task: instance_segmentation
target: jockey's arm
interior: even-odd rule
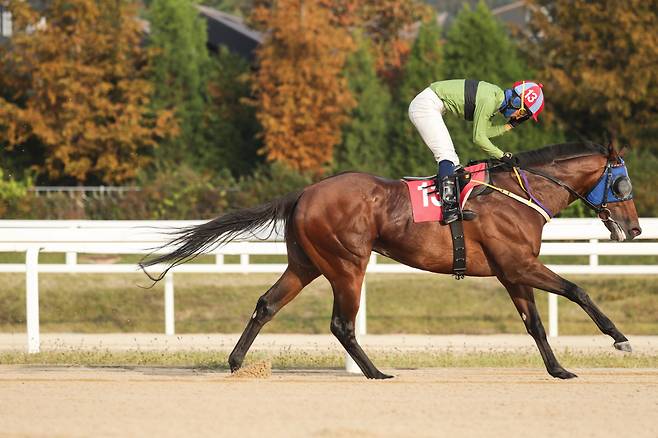
[[[493,125],[491,121],[491,115],[495,113],[498,107],[498,103],[493,99],[483,99],[477,102],[474,114],[473,123],[473,142],[482,148],[485,153],[494,158],[499,158],[503,156],[503,151],[494,145],[489,139],[503,134],[509,129],[506,124]]]

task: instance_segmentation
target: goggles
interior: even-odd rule
[[[528,115],[529,113],[528,109],[524,106],[521,97],[516,94],[513,89],[506,89],[505,92],[505,98],[501,107],[499,111],[507,118],[509,118],[518,110],[523,110],[524,114],[522,116]]]

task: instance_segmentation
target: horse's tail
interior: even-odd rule
[[[225,214],[201,225],[181,228],[171,233],[174,238],[163,246],[157,248],[154,252],[171,247],[176,247],[171,253],[151,257],[154,253],[149,254],[140,261],[139,266],[153,282],[161,281],[170,269],[191,260],[209,250],[228,243],[248,233],[256,233],[274,227],[277,221],[284,221],[283,229],[287,231],[287,223],[293,212],[302,192],[298,191],[258,206],[243,209]],[[159,275],[155,276],[148,273],[145,268],[162,263],[170,265]]]

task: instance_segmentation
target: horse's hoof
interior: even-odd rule
[[[549,373],[552,377],[562,379],[568,379],[575,378],[578,376],[577,375],[566,370],[562,368],[553,371],[549,371]]]
[[[240,369],[242,364],[241,361],[233,360],[232,361],[229,357],[229,366],[231,373],[232,373]]]
[[[380,380],[393,378],[395,376],[385,374],[380,372],[377,373],[377,374],[371,377],[368,378],[371,379],[375,379]]]
[[[632,349],[629,341],[623,341],[621,342],[615,342],[614,345],[615,348],[621,351],[628,352],[632,352]]]

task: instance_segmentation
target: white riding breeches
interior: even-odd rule
[[[445,109],[444,104],[434,91],[428,87],[417,95],[412,101],[409,106],[409,118],[416,128],[425,143],[433,153],[437,162],[444,160],[448,160],[454,163],[457,167],[459,160],[449,133],[442,116]]]

